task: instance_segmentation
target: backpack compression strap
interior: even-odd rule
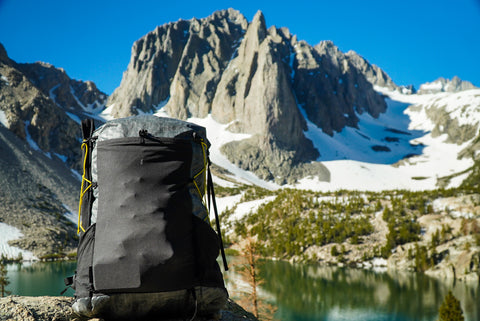
[[[91,206],[93,202],[93,194],[92,187],[93,187],[91,171],[91,150],[93,149],[95,138],[92,137],[95,127],[93,119],[82,120],[82,129],[83,141],[81,147],[83,154],[83,170],[79,204],[78,219],[78,226],[77,233],[85,232],[86,228],[90,225],[91,213]]]
[[[220,223],[217,209],[214,190],[213,181],[210,169],[210,162],[208,159],[208,175],[207,173],[208,179],[207,187],[208,197],[208,201],[209,213],[210,211],[210,198],[212,199],[213,209],[214,209],[216,225],[217,233],[219,237],[220,244],[220,248],[223,262],[225,271],[228,271],[228,264],[226,258],[224,247],[223,240],[221,232]]]

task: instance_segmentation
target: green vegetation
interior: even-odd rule
[[[52,261],[65,259],[66,256],[68,256],[64,253],[50,253],[39,257],[40,260],[43,261]]]
[[[1,297],[3,297],[10,294],[10,292],[6,290],[6,286],[10,284],[10,281],[8,280],[6,267],[2,259],[0,262],[0,293]]]
[[[247,186],[231,187],[225,187],[215,184],[214,183],[214,188],[216,197],[223,197],[240,194],[241,192],[247,188]]]
[[[397,197],[391,198],[391,208],[386,207],[383,212],[383,220],[387,223],[388,227],[387,241],[384,247],[381,248],[381,256],[384,258],[388,258],[395,247],[406,243],[418,241],[421,228],[418,222],[416,222],[416,217],[421,214],[426,214],[427,210],[426,199],[417,195],[414,198],[410,193]]]
[[[462,312],[460,301],[453,295],[451,291],[449,291],[439,309],[439,321],[464,321],[463,310]]]
[[[254,212],[247,214],[241,221],[233,221],[229,219],[236,209],[236,204],[222,213],[221,220],[227,230],[234,231],[225,242],[231,244],[245,238],[248,234],[257,239],[260,255],[288,260],[317,261],[316,248],[330,244],[335,244],[330,249],[330,255],[337,258],[338,262],[348,261],[347,257],[352,246],[360,250],[364,262],[376,257],[389,258],[399,246],[410,243],[416,243],[415,247],[409,246],[408,256],[414,263],[415,270],[422,272],[440,262],[442,258],[436,251],[436,247],[458,236],[452,234],[452,228],[446,225],[434,232],[430,240],[425,240],[418,218],[428,214],[434,214],[433,201],[438,198],[457,197],[477,193],[477,188],[469,186],[453,189],[441,189],[417,192],[402,190],[375,192],[363,192],[342,190],[328,193],[289,189],[271,191],[249,186],[240,189],[242,193],[241,203],[274,195],[275,199],[265,203]],[[375,230],[372,222],[377,222],[380,217],[387,225],[386,242],[365,243],[367,239]],[[477,219],[465,219],[462,225],[462,234],[473,235],[475,245],[480,247],[480,228]],[[306,251],[312,247],[317,247],[310,251]],[[349,250],[344,250],[347,245]]]
[[[356,195],[349,197],[347,201],[336,200],[332,201],[322,200],[316,193],[287,189],[279,191],[274,201],[265,204],[259,208],[257,212],[246,217],[244,221],[237,223],[235,227],[236,234],[244,237],[247,233],[247,226],[251,227],[250,232],[260,240],[266,240],[261,242],[260,251],[264,256],[283,258],[288,258],[301,255],[309,247],[315,245],[325,245],[331,243],[341,243],[350,238],[354,238],[354,242],[359,243],[362,236],[368,235],[374,230],[370,222],[371,216],[374,211],[374,207],[367,205],[363,197]]]
[[[23,261],[23,254],[20,252],[16,258],[12,258],[8,257],[3,254],[2,254],[0,258],[0,262],[4,264],[7,263],[19,263]]]

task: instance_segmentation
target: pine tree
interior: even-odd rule
[[[439,321],[463,321],[464,319],[463,312],[461,308],[460,301],[453,295],[451,291],[449,291],[439,309]]]
[[[258,259],[255,242],[249,237],[246,241],[245,246],[242,252],[242,257],[246,259],[245,269],[241,271],[241,274],[246,277],[248,283],[250,284],[252,291],[250,298],[253,306],[253,313],[258,319],[258,302],[257,287],[260,282],[258,276]]]
[[[257,289],[263,282],[258,273],[260,257],[258,253],[258,243],[253,240],[249,235],[246,239],[240,255],[244,261],[242,265],[243,269],[238,272],[243,276],[250,286],[252,291],[246,300],[240,300],[241,304],[251,307],[252,312],[256,318],[263,321],[273,320],[276,308],[260,299],[258,295]]]
[[[0,260],[0,291],[1,297],[5,297],[3,296],[8,295],[12,292],[7,291],[6,288],[7,285],[10,284],[9,280],[8,280],[6,267],[2,260],[1,262]]]

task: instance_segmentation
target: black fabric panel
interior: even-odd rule
[[[97,142],[97,156],[99,204],[97,219],[97,234],[94,253],[93,266],[95,289],[104,293],[115,292],[158,292],[192,287],[195,261],[193,249],[191,212],[192,208],[188,185],[190,181],[190,167],[192,156],[191,143],[185,140],[159,139],[153,141],[140,138],[124,138]]]
[[[79,244],[77,252],[77,269],[75,274],[73,286],[75,290],[75,298],[85,297],[89,296],[90,291],[93,291],[90,281],[89,271],[92,266],[93,255],[95,238],[95,224],[92,224],[80,237]]]
[[[196,274],[197,284],[203,286],[225,288],[222,273],[216,260],[219,254],[220,248],[220,240],[218,236],[209,224],[197,217],[192,215],[194,226],[194,244],[196,255]]]

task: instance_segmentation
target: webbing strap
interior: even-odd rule
[[[216,204],[215,195],[213,184],[213,181],[210,169],[210,166],[208,166],[208,181],[207,185],[208,197],[208,206],[210,210],[210,198],[211,198],[215,215],[216,227],[220,242],[220,248],[223,262],[225,271],[228,271],[228,264],[226,258],[224,247],[223,240],[221,232],[219,217],[217,208]]]
[[[82,180],[81,184],[79,205],[78,216],[78,222],[77,233],[80,234],[80,232],[85,232],[86,227],[90,226],[90,217],[82,217],[82,207],[84,199],[87,198],[87,202],[91,201],[91,197],[85,195],[88,191],[89,195],[92,191],[91,189],[93,185],[91,178],[91,150],[93,147],[93,143],[92,136],[95,129],[94,123],[93,119],[86,119],[82,121],[82,131],[83,141],[81,147],[84,156],[82,170]]]
[[[82,143],[81,148],[82,149],[84,154],[83,169],[82,179],[81,186],[79,203],[78,218],[78,223],[77,234],[81,233],[80,232],[80,230],[85,233],[85,229],[82,225],[81,216],[81,212],[83,201],[85,194],[92,186],[92,181],[87,179],[86,176],[86,165],[89,153],[88,144],[86,143]]]

